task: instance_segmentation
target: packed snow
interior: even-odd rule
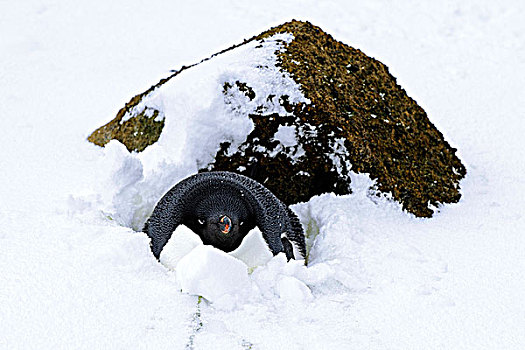
[[[525,343],[525,256],[524,180],[525,165],[520,150],[524,148],[525,54],[525,4],[516,1],[484,2],[341,1],[191,2],[92,1],[75,3],[33,0],[0,3],[0,131],[0,325],[0,349],[140,348],[181,349],[332,349],[355,348],[386,349],[521,349]],[[251,102],[239,92],[229,102],[215,99],[220,79],[249,81],[256,90],[289,84],[297,93],[293,98],[306,101],[289,77],[280,75],[252,76],[251,64],[262,57],[275,69],[273,52],[283,42],[271,39],[261,49],[248,45],[185,71],[148,100],[150,108],[163,104],[166,127],[158,143],[136,155],[114,140],[103,149],[85,141],[89,133],[114,117],[120,107],[173,70],[188,65],[292,18],[309,20],[340,40],[384,62],[408,93],[420,103],[466,165],[468,174],[461,184],[463,196],[459,203],[441,207],[433,219],[417,219],[385,196],[376,196],[367,174],[352,174],[352,195],[325,194],[291,207],[299,216],[307,234],[308,266],[301,260],[287,262],[283,255],[271,256],[256,228],[236,251],[228,254],[205,245],[187,228],[179,226],[157,262],[151,253],[147,236],[139,230],[163,192],[207,162],[222,136],[240,144],[253,125],[244,116]],[[295,147],[294,127],[282,127],[275,136],[286,149]],[[277,39],[292,40],[286,33]]]
[[[165,118],[165,126],[158,142],[139,155],[149,169],[159,170],[159,162],[174,164],[183,169],[186,176],[212,162],[222,142],[231,143],[229,150],[233,152],[244,142],[254,126],[248,115],[255,113],[257,108],[262,106],[265,114],[277,113],[281,115],[289,115],[277,101],[285,93],[292,103],[308,101],[299,90],[298,84],[294,82],[288,74],[284,74],[278,69],[275,52],[283,49],[283,45],[294,39],[290,33],[273,35],[263,42],[253,41],[235,49],[216,56],[184,71],[150,93],[133,109],[133,115],[145,109],[154,109],[160,111]],[[237,82],[245,84],[253,90],[255,97],[251,99],[237,87]],[[277,97],[273,100],[267,100],[267,96],[272,94]],[[225,85],[230,86],[229,90],[225,92]]]

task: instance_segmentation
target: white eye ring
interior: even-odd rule
[[[201,219],[197,219],[198,223],[202,225],[204,225],[205,221]]]

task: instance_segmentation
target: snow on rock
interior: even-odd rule
[[[403,208],[417,216],[430,217],[439,203],[455,203],[460,199],[459,182],[467,171],[441,132],[430,122],[426,113],[398,84],[385,65],[357,49],[336,40],[319,28],[308,22],[293,20],[273,28],[197,63],[180,69],[128,102],[112,121],[96,130],[88,139],[103,147],[111,138],[123,142],[128,150],[141,152],[167,164],[176,164],[194,172],[217,170],[237,171],[262,183],[287,204],[306,202],[315,195],[325,193],[350,194],[350,171],[368,174],[377,181],[377,189],[403,204]],[[150,160],[143,162],[149,170],[159,168]]]
[[[274,139],[278,140],[283,146],[287,147],[291,147],[297,145],[298,141],[297,142],[296,135],[297,131],[295,126],[286,126],[280,125],[277,131],[274,135]]]
[[[144,151],[146,159],[149,153],[155,153],[156,162],[174,163],[189,168],[194,172],[212,162],[222,142],[228,141],[233,149],[245,141],[247,136],[253,129],[253,123],[248,116],[263,108],[266,114],[289,115],[281,104],[266,98],[273,94],[278,99],[285,94],[291,103],[308,102],[300,91],[297,83],[286,74],[278,70],[275,52],[281,50],[284,44],[289,42],[294,38],[290,33],[275,34],[263,42],[253,41],[224,52],[187,69],[182,69],[162,83],[140,96],[140,101],[119,118],[119,124],[135,118],[146,110],[162,111],[164,126],[156,147]],[[247,96],[246,88],[250,91]]]
[[[286,94],[292,103],[307,102],[300,90],[298,84],[288,75],[279,70],[275,53],[294,38],[291,34],[278,34],[263,42],[253,41],[221,54],[190,69],[184,71],[145,97],[137,107],[153,105],[163,110],[167,118],[165,129],[159,140],[159,144],[166,149],[176,149],[180,153],[168,155],[167,160],[175,159],[177,163],[196,164],[201,167],[213,162],[215,156],[222,142],[229,141],[231,149],[236,149],[253,129],[253,122],[248,116],[255,113],[262,107],[267,114],[289,115],[282,105],[266,98],[272,94],[278,97]],[[255,97],[248,96],[241,86],[247,86]],[[223,92],[228,86],[228,94]],[[258,69],[262,66],[264,70]]]

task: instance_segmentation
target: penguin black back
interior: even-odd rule
[[[159,258],[162,249],[178,225],[183,224],[199,235],[203,242],[224,251],[229,252],[237,248],[250,230],[257,226],[261,230],[263,237],[274,255],[284,251],[288,259],[294,258],[291,241],[296,245],[300,253],[305,257],[306,249],[303,229],[295,213],[285,205],[266,188],[256,181],[245,176],[229,172],[210,172],[196,174],[181,181],[166,193],[157,204],[151,216],[147,221],[143,230],[151,239],[151,248],[154,255]]]

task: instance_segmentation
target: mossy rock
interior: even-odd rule
[[[277,96],[273,95],[264,96],[269,100],[276,100],[288,113],[284,115],[264,114],[264,107],[249,114],[255,126],[242,145],[233,149],[230,140],[224,140],[217,151],[214,161],[202,167],[199,171],[225,170],[234,171],[251,177],[264,184],[287,204],[306,201],[315,195],[328,192],[347,194],[351,192],[349,172],[367,173],[376,181],[377,191],[388,193],[408,211],[420,217],[431,217],[434,207],[442,203],[454,203],[460,199],[459,182],[466,174],[465,168],[441,133],[430,121],[424,110],[400,87],[385,65],[360,51],[338,41],[309,22],[292,21],[276,27],[211,57],[253,41],[263,42],[277,33],[292,33],[294,38],[276,53],[279,68],[292,77],[310,103],[290,103],[286,95]],[[98,129],[89,137],[90,141],[102,146],[112,139],[118,139],[131,151],[140,151],[157,141],[163,128],[162,110],[137,109],[139,102],[152,91],[177,75],[178,71],[130,101],[111,122]],[[226,102],[231,94],[241,92],[252,101],[257,94],[247,82],[239,80],[234,83],[224,82],[222,93]],[[280,127],[293,127],[299,145],[282,145],[275,136]],[[298,146],[304,154],[291,158]]]

